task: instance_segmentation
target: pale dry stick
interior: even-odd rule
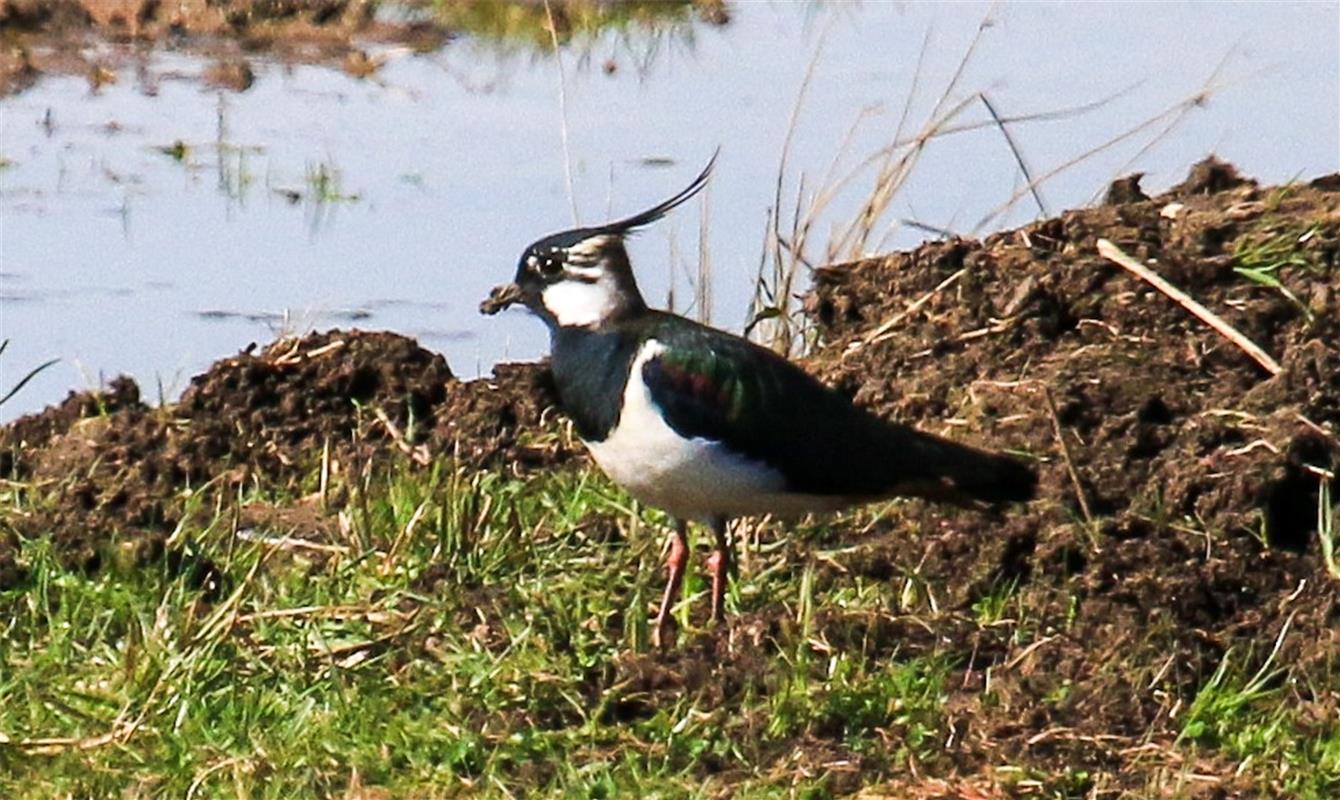
[[[241,757],[229,757],[210,766],[199,772],[191,783],[185,796],[185,800],[193,800],[199,790],[210,776],[225,769],[236,766],[244,761]]]
[[[142,723],[142,717],[131,721],[121,723],[106,733],[89,737],[47,737],[22,740],[10,744],[33,755],[52,755],[69,750],[90,750],[119,741],[128,740]]]
[[[565,74],[557,34],[557,30],[551,7],[550,0],[543,0],[557,69],[560,118],[560,135],[564,158],[564,174],[567,193],[572,212],[574,225],[580,225],[580,218],[576,201],[572,171],[572,163],[568,132]]]
[[[703,190],[700,208],[698,239],[698,265],[695,292],[695,302],[698,306],[698,320],[704,324],[711,324],[713,271],[713,264],[708,244],[710,236],[710,219],[709,208],[711,185]]]
[[[348,547],[312,541],[288,535],[278,537],[274,537],[256,533],[249,529],[238,530],[237,539],[274,548],[280,550],[307,550],[338,555],[347,555],[350,551]]]
[[[1282,371],[1281,365],[1251,340],[1220,317],[1138,261],[1127,254],[1106,238],[1097,241],[1097,252],[1106,259],[1115,263],[1153,286],[1235,345],[1259,364],[1272,376],[1277,375]]]
[[[1068,444],[1065,439],[1058,412],[1049,386],[1039,383],[1049,412],[1054,433],[1083,515],[1087,524],[1091,526],[1094,520],[1081,480],[1072,458]]]
[[[1037,640],[1030,644],[1003,666],[1007,670],[1011,670],[1018,666],[1039,648],[1058,638],[1059,635],[1050,635]]]
[[[323,441],[322,455],[320,464],[318,493],[319,507],[323,512],[329,509],[328,497],[331,468],[330,436],[326,435]]]
[[[954,283],[968,270],[964,267],[952,274],[931,290],[911,303],[905,308],[870,332],[865,338],[847,351],[851,352],[881,342],[892,337],[892,330],[905,319],[919,311],[925,304]]]
[[[1295,418],[1301,423],[1320,435],[1333,441],[1340,442],[1340,437],[1333,432],[1312,421],[1302,414],[1298,413]]]
[[[412,461],[421,466],[426,466],[432,461],[426,445],[422,444],[414,445],[409,442],[397,425],[393,422],[382,408],[378,407],[374,413],[377,418],[387,430],[393,441],[401,451],[410,457]]]

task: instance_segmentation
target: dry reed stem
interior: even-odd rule
[[[1217,315],[1137,260],[1131,257],[1110,241],[1104,238],[1097,241],[1097,252],[1106,259],[1115,263],[1153,286],[1217,332],[1247,354],[1273,376],[1282,372],[1282,366],[1260,347]]]
[[[548,30],[553,48],[558,80],[558,91],[560,118],[560,136],[564,159],[564,168],[565,186],[572,212],[574,225],[580,225],[580,217],[576,201],[572,171],[572,161],[569,140],[567,119],[566,84],[561,51],[557,37],[557,31],[550,0],[543,0],[548,24]]]
[[[1148,142],[1142,152],[1167,135],[1190,109],[1202,106],[1215,91],[1215,87],[1208,84],[1194,94],[1177,102],[1141,123],[1070,159],[1044,173],[1011,194],[1007,200],[978,221],[973,231],[980,231],[1014,207],[1021,198],[1052,178],[1125,141],[1156,125],[1162,120],[1173,118],[1173,124],[1164,128]]]
[[[1046,217],[1050,215],[1040,193],[1040,188],[1035,182],[1021,150],[1015,141],[1003,119],[993,104],[984,92],[980,92],[978,96],[997,125],[1011,152],[1028,186],[1042,216]]]
[[[1086,523],[1092,525],[1094,518],[1077,469],[1074,464],[1069,447],[1065,439],[1059,416],[1050,388],[1044,384],[1039,384],[1046,402],[1055,437],[1057,441],[1069,477]]]

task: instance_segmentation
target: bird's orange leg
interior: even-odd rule
[[[731,563],[731,545],[728,532],[728,520],[724,517],[717,517],[712,520],[712,526],[715,538],[715,549],[708,562],[712,583],[711,606],[711,621],[716,622],[724,621],[724,600]]]
[[[687,526],[686,521],[678,520],[675,529],[670,536],[670,544],[666,562],[668,575],[665,589],[658,613],[654,621],[652,635],[654,644],[658,649],[668,646],[673,625],[672,612],[676,600],[679,595],[688,559]]]

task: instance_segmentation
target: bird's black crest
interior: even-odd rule
[[[689,185],[672,197],[649,209],[623,219],[595,226],[572,229],[552,234],[534,242],[525,253],[540,258],[557,256],[562,259],[563,253],[585,241],[602,236],[612,237],[616,242],[637,229],[655,222],[696,195],[706,186],[720,150],[714,152],[708,163]]]
[[[672,197],[649,209],[632,216],[591,229],[592,234],[604,234],[623,235],[636,229],[650,224],[662,218],[670,211],[692,198],[706,186],[719,153],[719,148],[713,154],[704,168],[688,186]]]

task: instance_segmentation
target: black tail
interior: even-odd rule
[[[914,441],[906,444],[912,457],[903,463],[914,468],[907,470],[911,485],[900,487],[899,492],[921,496],[931,499],[963,503],[979,502],[993,504],[1028,501],[1036,497],[1038,477],[1032,466],[1012,456],[985,451],[928,434],[904,429],[914,437]]]

